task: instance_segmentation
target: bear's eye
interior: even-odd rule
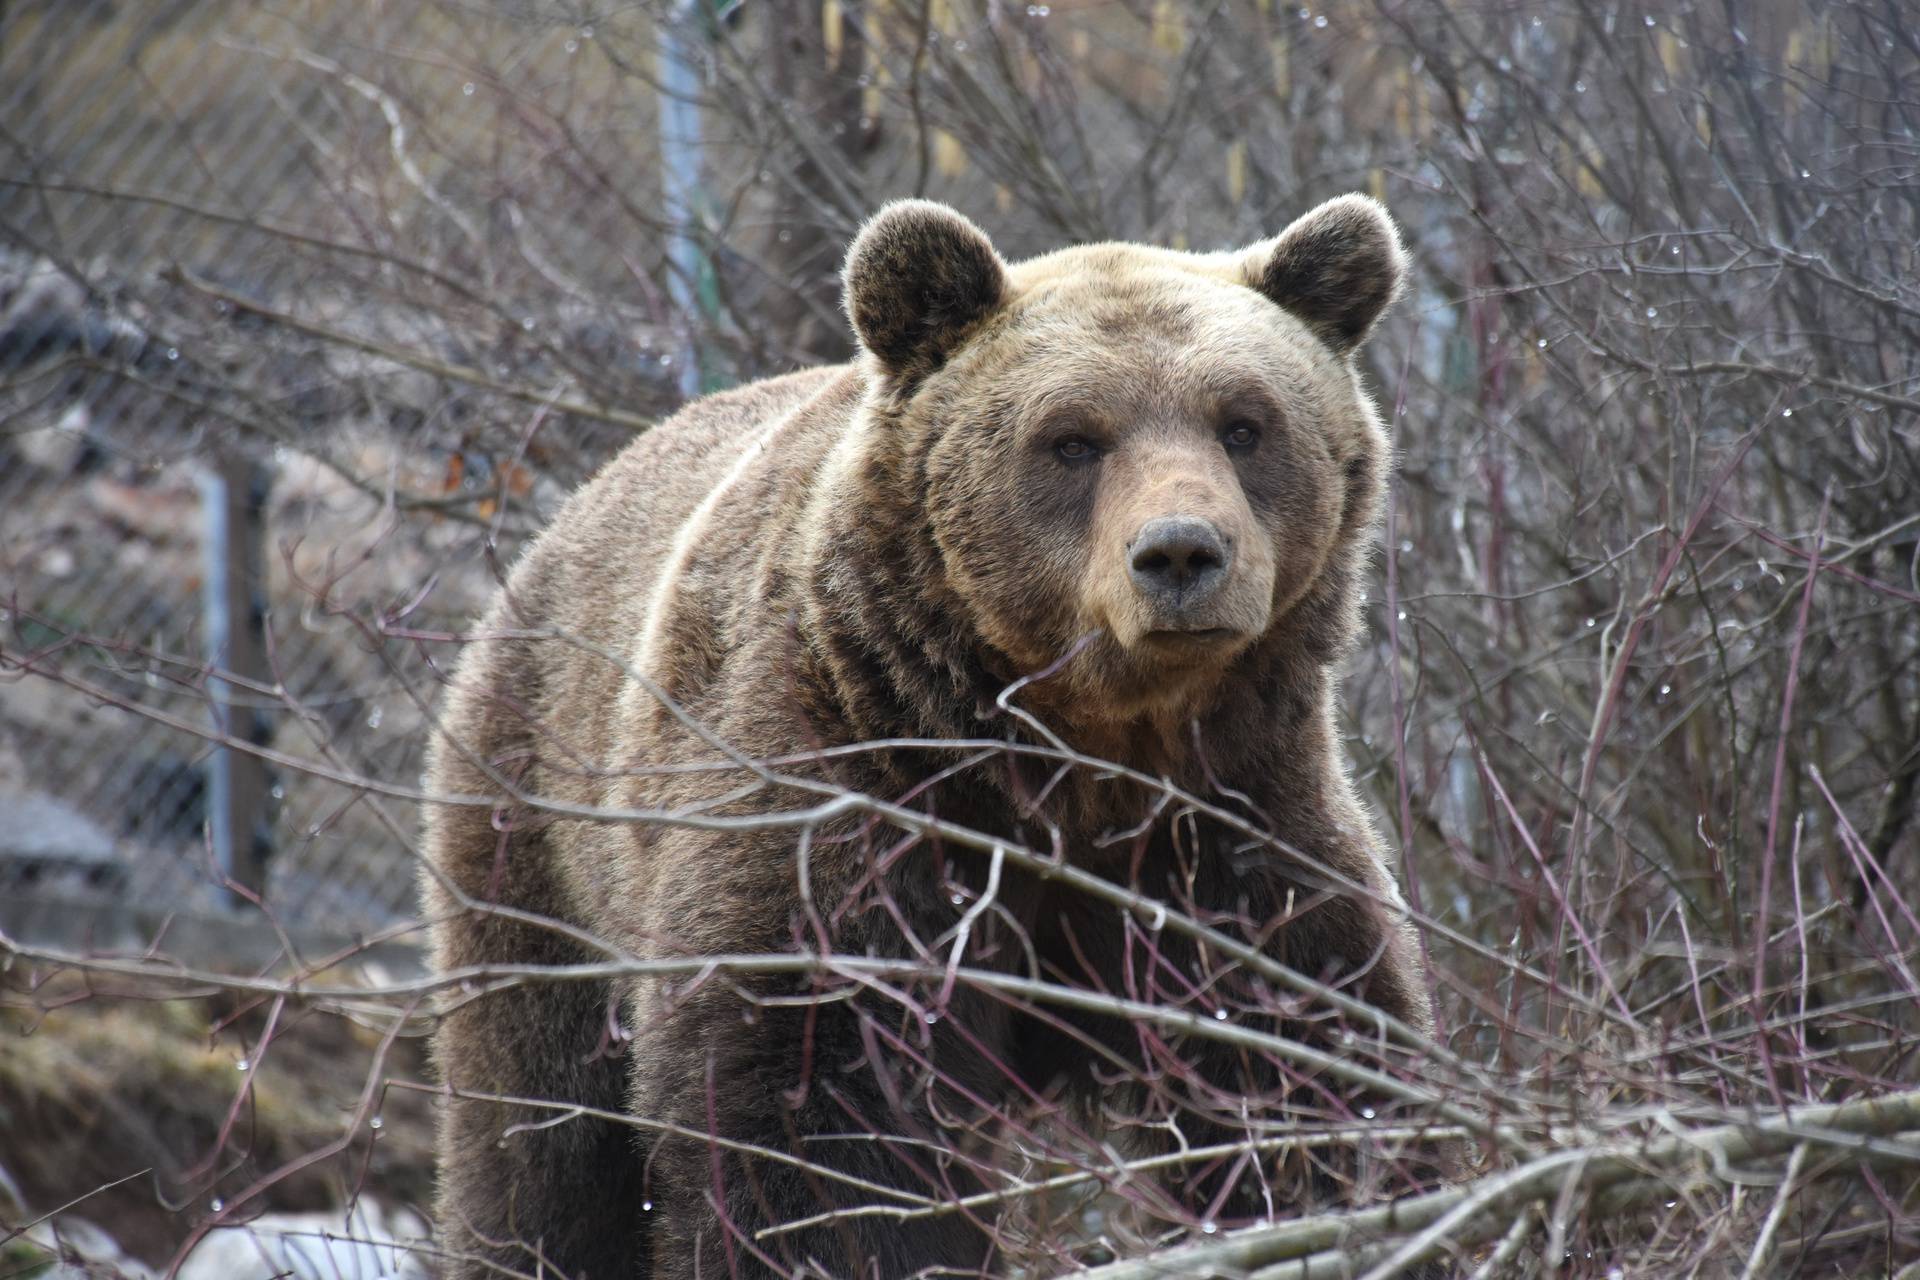
[[[1231,450],[1238,451],[1250,450],[1258,443],[1260,432],[1257,424],[1244,420],[1236,420],[1227,424],[1222,433],[1221,438],[1224,445]]]
[[[1064,438],[1055,443],[1054,450],[1057,457],[1064,462],[1073,463],[1085,462],[1093,458],[1098,452],[1096,446],[1084,438],[1074,436]]]

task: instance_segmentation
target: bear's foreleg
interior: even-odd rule
[[[451,1093],[439,1122],[439,1221],[443,1280],[494,1280],[503,1275],[545,1275],[577,1280],[634,1280],[649,1273],[641,1201],[642,1138],[631,1125],[566,1112],[575,1105],[618,1115],[622,1107],[625,1063],[607,1053],[610,990],[604,981],[516,985],[457,1003],[435,1032],[434,1054]],[[497,963],[571,965],[592,959],[548,930],[475,912],[459,913],[435,924],[448,969]],[[501,1101],[527,1098],[533,1105]]]
[[[1200,1086],[1180,1125],[1194,1146],[1240,1143],[1259,1137],[1287,1137],[1289,1128],[1347,1130],[1347,1136],[1307,1141],[1269,1156],[1219,1160],[1184,1187],[1188,1203],[1212,1206],[1222,1220],[1241,1222],[1358,1206],[1433,1188],[1453,1174],[1456,1156],[1448,1143],[1417,1138],[1376,1139],[1370,1129],[1420,1126],[1434,1119],[1392,1095],[1284,1053],[1269,1054],[1211,1041],[1189,1045],[1188,1061]],[[1380,903],[1337,893],[1299,912],[1271,936],[1268,948],[1282,963],[1351,997],[1356,997],[1418,1032],[1431,1028],[1431,1013],[1410,936]],[[1240,1022],[1377,1071],[1389,1071],[1356,1044],[1372,1043],[1379,1034],[1371,1019],[1342,1013],[1330,1000],[1298,996],[1297,1016],[1244,1016]],[[1434,1280],[1452,1273],[1440,1260],[1404,1272],[1415,1280]],[[1223,997],[1242,981],[1233,974],[1217,987]],[[1252,1124],[1232,1114],[1241,1108]],[[1311,900],[1296,892],[1294,903]]]
[[[669,1125],[647,1165],[646,1184],[654,1227],[654,1280],[692,1280],[696,1277],[807,1277],[811,1280],[899,1280],[925,1272],[956,1277],[983,1273],[992,1240],[981,1222],[957,1211],[912,1215],[872,1211],[951,1201],[980,1190],[980,1179],[952,1150],[932,1116],[926,1079],[861,1020],[898,1021],[899,1008],[868,1010],[851,999],[798,1007],[766,1005],[716,986],[635,1027],[632,1111]]]

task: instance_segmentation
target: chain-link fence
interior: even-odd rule
[[[148,913],[218,911],[252,887],[290,929],[359,932],[391,922],[412,910],[411,813],[397,822],[349,786],[219,749],[222,734],[301,757],[320,753],[345,775],[408,782],[418,773],[422,721],[395,694],[396,682],[423,676],[407,654],[368,644],[349,617],[317,601],[313,586],[347,574],[350,591],[379,591],[366,572],[406,544],[415,567],[432,544],[382,527],[382,502],[292,452],[259,448],[179,402],[192,393],[192,359],[131,324],[108,335],[107,313],[45,262],[12,255],[7,340],[12,342],[10,432],[0,487],[0,538],[14,641],[39,662],[58,663],[60,679],[10,682],[0,723],[0,794],[11,817],[0,832],[0,868],[9,895],[39,895],[52,904],[132,907]],[[90,367],[103,356],[154,367],[131,377]],[[312,366],[289,375],[298,381],[326,375]],[[392,445],[366,444],[370,455],[392,455]],[[238,820],[235,835],[220,833],[222,818]],[[265,856],[265,881],[249,860]]]
[[[431,185],[361,201],[356,108],[393,102],[339,62],[447,36],[458,16],[442,6],[310,6],[304,14],[222,3],[124,6],[55,4],[0,5],[0,125],[7,154],[0,189],[0,359],[6,429],[0,440],[0,558],[12,645],[59,670],[59,679],[9,681],[0,723],[0,872],[9,898],[133,907],[151,914],[215,909],[252,887],[287,927],[361,933],[412,911],[411,810],[396,812],[341,777],[412,785],[422,746],[421,709],[402,689],[431,685],[421,653],[364,632],[367,610],[403,608],[410,627],[446,626],[470,612],[489,580],[474,532],[517,535],[504,510],[534,487],[528,465],[468,447],[477,419],[497,420],[498,397],[421,371],[376,349],[399,333],[426,350],[483,364],[458,320],[412,292],[410,278],[372,294],[305,257],[363,215],[395,224],[434,213]],[[219,750],[221,733],[332,766],[332,779]],[[579,432],[578,449],[540,469],[547,492],[572,483],[607,442]],[[272,317],[315,305],[340,332],[323,337]],[[393,174],[415,176],[398,116],[390,118]],[[442,95],[463,104],[473,88],[455,81]],[[366,21],[386,19],[371,44]],[[431,582],[431,602],[408,602]]]

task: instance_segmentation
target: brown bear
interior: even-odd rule
[[[523,556],[460,660],[431,751],[424,888],[438,969],[602,965],[564,979],[472,978],[438,1023],[434,1056],[448,1088],[440,1138],[441,1221],[449,1275],[906,1277],[993,1274],[999,1257],[993,1204],[905,1216],[850,1212],[855,1206],[951,1201],[994,1185],[982,1135],[1019,1105],[1043,1110],[1076,1100],[1194,1145],[1286,1130],[1283,1115],[1358,1109],[1323,1072],[1099,1008],[1050,1006],[937,972],[949,964],[1190,1011],[1333,1047],[1338,1019],[1195,940],[1048,878],[1043,864],[991,856],[994,841],[1130,886],[1419,1031],[1431,1020],[1407,920],[1349,779],[1335,731],[1335,667],[1350,647],[1389,448],[1353,357],[1401,286],[1407,261],[1391,219],[1374,200],[1346,195],[1247,250],[1199,255],[1128,244],[1081,245],[1009,266],[972,222],[940,204],[904,200],[878,212],[850,247],[843,284],[860,358],[711,395],[635,441],[572,498]],[[1189,1226],[1275,1214],[1275,1170],[1243,1154],[1168,1175],[1162,1203]],[[827,961],[650,974],[634,960],[782,954]],[[832,970],[833,956],[927,963],[932,977]],[[939,827],[889,820],[881,805],[937,818]],[[1301,1197],[1338,1181],[1323,1171],[1298,1181]]]

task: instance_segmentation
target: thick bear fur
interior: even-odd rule
[[[1431,1021],[1408,926],[1337,745],[1334,668],[1350,648],[1389,449],[1352,357],[1401,286],[1406,256],[1383,208],[1348,195],[1245,251],[1199,255],[1124,244],[1079,246],[1008,266],[974,225],[942,205],[905,201],[879,212],[850,249],[845,290],[861,358],[708,396],[634,442],[570,500],[524,556],[458,664],[430,756],[429,789],[462,802],[430,809],[424,889],[439,970],[807,951],[945,961],[959,920],[986,892],[988,855],[844,813],[813,826],[751,821],[821,802],[727,765],[726,750],[1045,852],[1179,906],[1422,1029]],[[1287,1093],[1279,1068],[1193,1039],[1180,1047],[1195,1079],[1155,1064],[1138,1029],[1094,1013],[1035,1017],[962,981],[931,1024],[885,992],[802,975],[500,982],[476,979],[440,1021],[434,1055],[451,1092],[442,1118],[440,1222],[450,1275],[899,1277],[996,1273],[990,1209],[901,1220],[856,1215],[770,1236],[761,1228],[880,1198],[819,1169],[943,1199],[985,1186],[962,1130],[982,1106],[1097,1098],[1130,1074],[1159,1081],[1127,1097],[1192,1095],[1174,1117],[1189,1142],[1246,1132],[1231,1117]],[[1198,992],[1139,972],[1202,974],[1218,959],[1009,865],[967,938],[966,964],[1175,1004],[1253,988],[1239,973]],[[1031,753],[944,750],[928,739],[1046,743],[1047,735],[1253,817],[1298,854],[1286,859],[1133,783]],[[1201,1215],[1283,1211],[1232,1161],[1171,1188]],[[1213,533],[1156,561],[1140,545],[1161,516]],[[1265,1025],[1331,1043],[1323,1016]],[[698,816],[699,823],[608,820],[605,810]],[[579,1114],[501,1104],[497,1097],[560,1102]],[[798,1155],[817,1168],[756,1156],[739,1144]]]

